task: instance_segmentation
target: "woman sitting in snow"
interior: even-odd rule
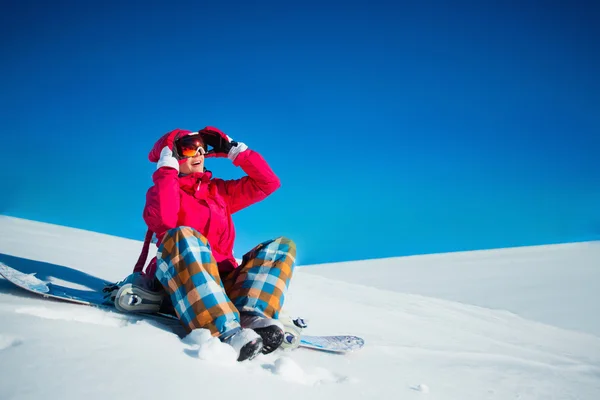
[[[153,176],[154,185],[148,190],[143,217],[149,229],[145,249],[153,232],[158,240],[157,256],[146,268],[146,276],[155,276],[167,293],[177,316],[188,331],[201,328],[210,330],[212,335],[229,344],[237,351],[239,361],[253,358],[259,353],[271,353],[283,343],[284,329],[278,318],[294,267],[296,249],[293,241],[283,237],[263,242],[246,254],[239,266],[233,255],[235,232],[231,214],[262,200],[280,187],[280,181],[260,154],[235,141],[214,127],[206,127],[198,132],[176,129],[166,134],[158,140],[149,155],[149,160],[158,164]],[[248,176],[236,180],[225,180],[214,178],[204,165],[205,157],[227,157],[237,166],[241,167]],[[144,265],[137,262],[136,271],[140,272]]]

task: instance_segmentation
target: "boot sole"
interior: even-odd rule
[[[253,330],[262,338],[263,343],[262,354],[268,354],[274,351],[282,345],[284,338],[284,333],[279,327],[275,326],[270,326],[263,328],[257,328]]]
[[[239,356],[237,360],[238,361],[252,360],[254,358],[260,353],[263,348],[263,341],[260,337],[248,343],[243,346],[240,350]]]

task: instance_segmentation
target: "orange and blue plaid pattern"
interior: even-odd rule
[[[296,247],[293,241],[284,237],[280,237],[260,244],[244,256],[241,266],[229,274],[224,280],[224,287],[236,307],[240,312],[254,314],[276,319],[283,305],[285,297],[293,271],[295,263]]]
[[[226,337],[240,329],[239,312],[249,313],[276,318],[283,304],[285,294],[293,271],[296,251],[294,242],[284,237],[262,243],[245,255],[241,266],[228,274],[222,279],[219,273],[217,264],[212,254],[207,239],[192,227],[178,227],[166,232],[157,253],[157,266],[156,277],[168,293],[178,318],[189,331],[199,328],[209,329],[214,336]]]
[[[157,266],[156,277],[168,293],[175,312],[182,323],[189,331],[199,328],[209,329],[214,336],[227,335],[239,328],[239,315],[237,310],[225,293],[218,270],[217,264],[211,252],[207,239],[193,228],[183,226],[167,231],[157,252]]]

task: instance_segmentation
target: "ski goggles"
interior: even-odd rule
[[[199,135],[188,135],[181,138],[176,141],[176,145],[177,153],[180,158],[189,158],[194,157],[199,154],[204,156],[206,153],[205,144]]]

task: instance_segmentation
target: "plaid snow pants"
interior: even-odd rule
[[[285,296],[294,267],[296,252],[295,244],[292,240],[282,237],[262,243],[244,255],[242,264],[232,271],[220,275],[217,264],[212,254],[207,239],[193,228],[182,226],[167,231],[157,252],[157,264],[156,277],[168,293],[176,314],[188,331],[199,328],[209,329],[213,336],[226,337],[240,329],[240,312],[277,318],[283,304]]]

